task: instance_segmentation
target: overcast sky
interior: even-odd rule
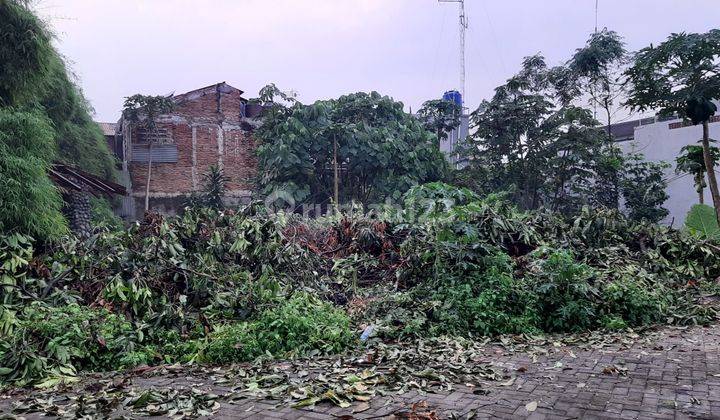
[[[68,59],[100,121],[117,121],[124,97],[137,93],[150,94],[179,93],[223,81],[245,91],[245,97],[254,97],[262,86],[273,81],[282,89],[296,91],[301,102],[310,102],[352,92],[373,90],[392,96],[414,110],[425,100],[440,97],[445,90],[459,88],[458,4],[421,0],[40,0],[34,8],[51,23],[57,36],[57,47]],[[567,60],[575,48],[582,46],[595,25],[595,0],[465,0],[469,24],[466,43],[467,105],[473,108],[517,70],[523,57],[541,52],[552,66]],[[631,51],[665,39],[670,32],[702,32],[720,26],[720,3],[716,0],[599,0],[598,26],[615,30],[624,36]]]

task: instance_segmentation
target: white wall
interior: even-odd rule
[[[672,223],[676,227],[682,226],[686,215],[692,205],[698,203],[698,198],[691,175],[679,177],[675,174],[675,160],[683,146],[690,144],[698,144],[702,137],[702,125],[669,129],[669,124],[680,120],[670,120],[636,127],[634,133],[634,140],[618,143],[622,150],[626,152],[635,151],[644,154],[647,160],[654,161],[664,161],[672,165],[666,172],[668,183],[667,193],[669,197],[664,206],[669,210],[669,214],[664,223]],[[720,144],[720,122],[710,123],[710,139],[716,139]],[[705,202],[711,204],[710,191],[705,187]]]
[[[454,166],[458,165],[457,147],[469,134],[469,114],[463,114],[460,118],[460,125],[455,129],[449,132],[447,137],[440,141],[440,151],[444,153],[449,162]]]

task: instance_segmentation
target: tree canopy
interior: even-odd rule
[[[671,34],[667,40],[657,46],[651,45],[636,52],[633,64],[626,72],[631,88],[631,93],[626,104],[638,110],[658,109],[664,115],[677,115],[688,118],[695,124],[705,121],[716,112],[716,107],[711,101],[720,97],[720,29],[714,29],[704,34],[690,33],[681,33]]]
[[[582,86],[591,82],[584,79],[590,73],[590,64],[583,64],[582,73],[573,68],[573,60],[568,66],[549,68],[541,55],[525,58],[519,72],[496,90],[492,100],[482,102],[471,118],[474,130],[463,150],[468,165],[459,176],[460,182],[482,192],[510,191],[512,200],[523,209],[545,208],[567,214],[575,214],[584,206],[618,208],[622,194],[631,217],[657,221],[667,213],[661,206],[667,197],[664,193],[663,165],[644,162],[640,156],[624,156],[613,142],[601,129],[591,110],[574,104],[582,97],[584,90]]]
[[[657,46],[650,45],[636,53],[633,64],[626,72],[629,84],[629,93],[627,104],[633,109],[639,110],[658,109],[660,114],[676,115],[689,120],[694,124],[703,124],[702,149],[709,187],[716,213],[716,217],[720,223],[720,195],[714,169],[715,161],[710,145],[708,121],[717,110],[717,106],[711,101],[720,98],[720,29],[715,29],[703,34],[691,33],[681,33],[671,34],[668,39]]]
[[[577,49],[575,53],[565,66],[566,71],[559,74],[566,74],[565,79],[569,82],[564,86],[558,85],[558,90],[565,98],[586,97],[590,106],[595,110],[600,109],[604,114],[603,123],[606,124],[608,138],[612,140],[609,128],[613,122],[614,115],[620,108],[620,101],[625,93],[624,82],[622,73],[628,62],[628,56],[622,37],[615,32],[605,29],[592,34],[584,47]]]
[[[123,117],[137,124],[139,124],[150,131],[156,130],[156,121],[159,116],[172,111],[175,107],[175,103],[170,96],[156,96],[136,94],[125,98],[123,109]]]
[[[339,167],[339,192],[341,204],[353,201],[368,203],[381,201],[388,197],[398,198],[413,185],[440,179],[448,172],[448,165],[436,145],[436,138],[415,118],[403,111],[403,104],[376,92],[366,93],[361,92],[342,96],[336,99],[320,101],[307,105],[294,101],[287,108],[278,103],[268,104],[271,112],[266,112],[262,125],[257,132],[260,142],[258,150],[261,192],[269,194],[280,189],[291,195],[296,202],[328,203],[333,196],[333,180],[334,143],[337,142],[337,159]]]
[[[505,189],[513,191],[514,199],[522,208],[535,209],[542,206],[563,211],[569,211],[589,202],[593,195],[583,193],[595,183],[595,168],[599,163],[597,157],[604,152],[604,140],[595,127],[596,123],[590,111],[576,106],[557,104],[551,77],[553,73],[548,69],[542,56],[535,56],[524,59],[522,70],[497,89],[491,101],[484,101],[471,117],[475,131],[465,152],[470,161],[470,167],[483,166],[489,168],[486,188],[491,191]]]
[[[417,116],[424,125],[427,130],[435,133],[439,140],[445,138],[448,132],[456,128],[460,125],[460,118],[462,110],[458,104],[452,101],[441,99],[425,101],[422,106],[417,112]]]

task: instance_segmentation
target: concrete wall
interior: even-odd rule
[[[469,133],[469,115],[465,114],[460,116],[460,125],[455,129],[449,132],[446,138],[440,141],[439,147],[441,152],[443,152],[450,163],[457,168],[460,164],[458,161],[457,147],[465,140]]]
[[[691,144],[698,144],[702,137],[702,126],[688,126],[670,129],[670,125],[677,126],[680,120],[670,120],[636,127],[634,133],[634,140],[618,143],[622,150],[626,152],[634,151],[644,154],[646,159],[652,161],[664,161],[672,165],[666,172],[666,179],[668,179],[668,193],[669,197],[664,206],[671,212],[664,222],[678,227],[682,225],[686,215],[692,205],[698,203],[698,198],[691,175],[679,176],[675,174],[675,160],[683,146]],[[714,122],[709,124],[710,130],[710,137],[720,141],[720,122]],[[705,188],[705,203],[711,203],[709,190]]]

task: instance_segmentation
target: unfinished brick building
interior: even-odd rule
[[[229,179],[226,199],[230,205],[249,200],[256,171],[255,144],[252,135],[255,121],[245,115],[247,100],[242,97],[242,91],[223,82],[172,97],[176,108],[170,113],[156,119],[157,129],[149,133],[126,120],[120,119],[116,129],[116,138],[124,152],[121,158],[124,181],[130,193],[123,205],[121,216],[133,220],[144,215],[149,164],[151,165],[149,191],[149,208],[167,214],[175,214],[182,208],[188,197],[202,187],[203,175],[207,173],[211,165],[218,165]]]

